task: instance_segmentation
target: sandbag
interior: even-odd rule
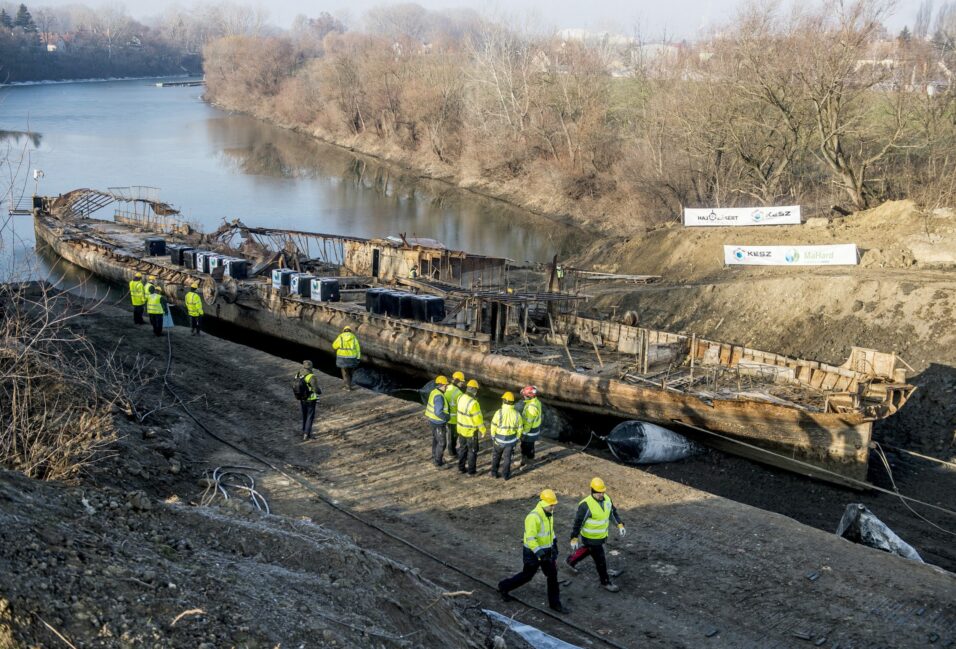
[[[487,609],[482,609],[484,613],[494,620],[505,625],[528,643],[534,649],[582,649],[577,645],[573,645],[548,634],[536,628],[518,621],[512,618]]]
[[[629,464],[650,464],[677,461],[702,452],[702,447],[684,436],[657,425],[646,422],[633,420],[623,422],[614,428],[605,440],[613,455],[620,461]]]
[[[916,550],[897,535],[884,523],[863,505],[852,503],[847,506],[836,531],[837,535],[852,541],[922,563],[924,562]]]

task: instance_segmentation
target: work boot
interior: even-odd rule
[[[504,602],[510,602],[514,601],[514,598],[507,592],[500,589],[499,588],[498,592]]]
[[[619,586],[613,583],[609,583],[604,585],[604,587],[607,591],[612,592],[617,592],[621,589],[620,588]]]
[[[580,571],[574,566],[569,562],[565,560],[563,565],[571,574],[576,575],[580,574]]]
[[[571,610],[566,607],[562,604],[558,604],[557,606],[549,607],[554,611],[561,614],[570,614]]]

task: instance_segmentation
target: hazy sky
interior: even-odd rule
[[[727,22],[741,3],[737,0],[669,0],[665,2],[625,0],[520,0],[483,2],[479,0],[417,0],[417,4],[430,9],[465,7],[476,9],[483,14],[528,17],[537,25],[560,29],[574,27],[611,31],[629,35],[637,33],[648,40],[660,38],[663,34],[673,38],[693,38],[703,30]],[[272,23],[286,28],[297,14],[314,16],[325,10],[337,16],[347,15],[354,24],[368,8],[384,4],[396,4],[380,0],[324,0],[317,2],[298,0],[273,0],[262,2],[238,0],[237,4],[248,4],[266,7]],[[135,17],[140,18],[158,14],[167,7],[177,5],[193,6],[194,1],[175,2],[171,0],[127,0],[119,2]],[[896,33],[904,25],[912,24],[921,0],[897,0],[896,10],[888,26]],[[26,4],[30,7],[76,4],[78,0],[43,0]],[[98,0],[79,0],[79,3],[95,6],[104,4]]]

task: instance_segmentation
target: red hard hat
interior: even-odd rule
[[[537,389],[534,385],[530,385],[523,388],[520,393],[522,397],[527,398],[532,398],[537,396]]]

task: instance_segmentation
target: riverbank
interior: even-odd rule
[[[144,386],[141,412],[153,411],[142,424],[117,414],[121,440],[74,488],[34,483],[0,474],[1,565],[6,603],[0,622],[14,640],[43,645],[57,642],[40,618],[79,646],[107,646],[120,637],[159,645],[266,646],[319,642],[349,647],[402,646],[394,637],[425,647],[483,645],[492,635],[477,610],[490,607],[583,646],[600,646],[600,637],[625,647],[792,645],[795,637],[823,644],[913,646],[934,637],[942,644],[954,639],[953,575],[848,542],[783,516],[723,499],[645,472],[545,441],[539,463],[506,483],[431,467],[420,405],[367,391],[344,392],[338,379],[323,374],[315,441],[302,442],[288,380],[298,363],[210,336],[195,338],[179,326],[162,338],[132,324],[128,310],[104,306],[77,321],[75,328],[95,348],[144,365],[155,374]],[[520,566],[521,520],[542,487],[556,488],[561,501],[556,514],[561,550],[566,553],[568,528],[577,499],[591,474],[604,477],[628,526],[628,536],[611,540],[611,565],[624,571],[617,595],[601,591],[589,563],[562,588],[569,621],[595,634],[591,637],[521,604],[502,604],[490,585]],[[209,484],[198,482],[209,469],[226,465],[245,465],[274,513],[266,517],[246,504],[195,508]],[[930,533],[896,529],[931,561],[938,560],[941,546]],[[544,602],[541,577],[515,594],[538,607]],[[162,386],[166,379],[196,419],[189,417]],[[883,516],[894,500],[863,501]],[[805,497],[778,483],[777,499]],[[842,491],[836,510],[861,495]],[[270,601],[268,616],[251,603]],[[36,540],[29,544],[14,542],[28,534]],[[487,447],[478,460],[487,469]]]

